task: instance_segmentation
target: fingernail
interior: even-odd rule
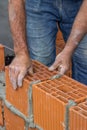
[[[13,88],[15,91],[17,87],[16,83],[13,83]]]
[[[54,67],[52,66],[48,68],[51,72],[52,71],[54,70]]]
[[[18,86],[21,87],[22,85],[22,81],[18,81]]]

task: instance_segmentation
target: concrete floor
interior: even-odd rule
[[[12,37],[11,36],[9,24],[8,17],[8,0],[0,0],[0,43],[2,43],[4,45],[9,46],[7,47],[13,48]],[[11,54],[9,55],[13,54],[10,50],[6,49],[5,48],[5,52],[6,56],[8,54]]]

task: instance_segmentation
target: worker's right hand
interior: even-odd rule
[[[56,69],[59,71],[57,72],[61,75],[64,75],[69,69],[70,62],[71,60],[71,54],[66,51],[63,50],[63,51],[59,53],[56,57],[56,58],[54,62],[49,68],[50,71],[54,71]]]
[[[24,52],[20,52],[22,53],[18,53],[15,58],[14,58],[12,62],[9,66],[9,74],[10,80],[12,84],[14,89],[18,88],[16,87],[21,87],[22,85],[23,79],[27,73],[28,72],[30,73],[28,74],[33,74],[33,69],[31,59],[30,59],[28,54]]]

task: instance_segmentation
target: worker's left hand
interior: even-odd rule
[[[58,69],[59,74],[61,75],[65,74],[68,69],[69,71],[69,66],[71,58],[71,57],[67,52],[63,51],[61,52],[57,55],[55,60],[52,66],[49,67],[49,70],[52,71],[56,69]]]
[[[29,73],[31,76],[33,73],[33,69],[32,62],[28,54],[29,53],[24,52],[26,51],[22,51],[18,53],[15,57],[12,62],[9,66],[9,77],[11,82],[14,89],[17,89],[17,87],[22,87],[23,80],[26,74]]]

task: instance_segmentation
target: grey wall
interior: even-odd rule
[[[8,17],[8,0],[0,0],[0,43],[1,43],[11,48],[13,48],[12,37],[11,36],[9,24]],[[13,54],[13,52],[7,49],[5,49],[5,53],[6,55],[8,54],[12,55],[10,54]]]

